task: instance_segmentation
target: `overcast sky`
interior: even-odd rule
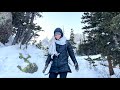
[[[41,34],[40,35],[39,40],[42,40],[47,37],[49,38],[47,39],[51,39],[52,35],[53,37],[53,33],[55,29],[55,28],[60,27],[62,30],[64,27],[64,33],[67,38],[68,39],[69,39],[71,27],[72,29],[73,27],[74,33],[81,33],[83,32],[82,28],[83,24],[81,22],[81,18],[83,14],[83,12],[42,12],[42,16],[44,16],[40,18],[36,18],[35,22],[39,25],[41,26],[44,31],[39,33]]]

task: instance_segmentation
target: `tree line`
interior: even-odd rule
[[[6,18],[9,17],[11,18],[7,19],[5,20],[7,21],[3,20],[7,23],[2,23],[0,26],[1,27],[0,30],[0,42],[4,44],[8,42],[8,39],[10,35],[15,36],[13,41],[12,44],[13,45],[20,43],[21,45],[28,44],[28,43],[33,37],[40,36],[37,34],[39,31],[43,31],[41,27],[35,23],[34,22],[34,21],[36,17],[38,18],[42,17],[41,13],[39,12],[2,12],[0,13],[1,19],[0,21],[3,22],[2,19]],[[11,23],[9,26],[8,23],[11,22]],[[8,13],[10,14],[7,15],[7,13]],[[5,36],[6,34],[7,38]],[[6,14],[6,17],[5,16]],[[9,28],[10,27],[12,28]]]
[[[84,15],[82,17],[82,23],[84,23],[84,27],[81,29],[84,29],[84,34],[85,34],[87,38],[88,39],[84,40],[84,43],[79,45],[79,49],[78,51],[81,56],[84,52],[84,54],[90,56],[88,55],[92,55],[101,54],[102,56],[103,57],[108,60],[109,65],[109,69],[110,75],[113,75],[114,73],[113,67],[117,65],[119,65],[120,68],[120,12],[84,12]]]

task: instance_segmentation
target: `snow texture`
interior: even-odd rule
[[[48,75],[43,74],[42,71],[44,67],[46,58],[48,58],[45,55],[45,51],[43,50],[41,50],[36,47],[32,45],[30,45],[29,44],[28,49],[23,49],[24,45],[21,50],[19,47],[19,45],[5,46],[1,44],[0,45],[0,74],[0,78],[48,78]],[[88,57],[86,56],[76,56],[76,58],[78,62],[80,69],[78,72],[76,71],[72,61],[69,57],[69,61],[70,63],[69,65],[72,71],[72,73],[68,73],[67,78],[119,78],[120,71],[119,68],[114,68],[115,74],[116,75],[110,76],[109,77],[108,67],[106,66],[101,65],[101,63],[108,64],[107,61],[95,61],[95,65],[96,64],[98,65],[95,67],[90,68],[90,66],[89,62],[84,59]],[[38,71],[32,74],[26,73],[21,71],[16,67],[19,65],[23,67],[25,67],[27,64],[23,61],[25,60],[19,59],[19,53],[22,53],[24,57],[27,57],[28,53],[32,57],[28,60],[33,63],[33,62],[37,64],[38,68]],[[94,55],[89,57],[93,58],[91,59],[99,57],[101,55]],[[47,74],[50,68],[50,64],[45,73]],[[59,79],[59,76],[58,77]]]

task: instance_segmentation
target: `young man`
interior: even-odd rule
[[[45,64],[45,69],[43,71],[44,74],[45,70],[48,66],[51,61],[52,61],[52,63],[51,67],[49,71],[49,78],[57,78],[58,74],[60,74],[60,78],[65,78],[67,77],[67,73],[70,72],[71,74],[71,70],[68,64],[68,57],[70,56],[75,66],[75,68],[78,72],[79,68],[78,63],[75,57],[72,46],[71,45],[69,42],[69,40],[68,42],[63,34],[62,30],[60,28],[56,28],[54,32],[54,35],[51,41],[51,43],[49,47],[48,54],[49,52],[48,57]]]

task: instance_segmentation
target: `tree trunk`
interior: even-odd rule
[[[20,29],[18,29],[15,37],[14,36],[14,41],[13,39],[12,45],[15,45],[17,42],[18,44],[18,42],[20,35]]]
[[[114,75],[114,71],[112,65],[112,56],[110,55],[108,55],[107,58],[109,66],[109,73],[110,75]]]
[[[31,36],[32,30],[29,25],[27,26],[28,30],[25,34],[25,36],[21,44],[24,45],[22,44],[26,44],[30,41],[27,40],[31,40],[30,39],[32,35]],[[32,15],[30,21],[30,25],[33,25],[34,17],[35,17],[35,13],[32,13]],[[28,13],[28,15],[29,15],[29,14]]]

